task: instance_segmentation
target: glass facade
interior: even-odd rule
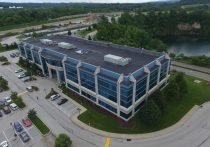
[[[117,83],[110,80],[102,77],[100,76],[98,76],[98,93],[102,96],[116,103],[117,101]]]
[[[162,64],[161,69],[160,77],[160,81],[162,81],[167,75],[168,62],[164,62],[166,63]]]
[[[93,96],[83,91],[81,92],[83,96],[91,100],[92,101],[96,102],[96,97]]]
[[[157,85],[158,73],[159,68],[158,68],[154,69],[154,70],[150,72],[150,77],[149,86],[149,90],[153,88],[153,87]]]
[[[33,50],[32,48],[32,53],[34,58],[34,62],[40,65],[41,65],[41,62],[39,56],[38,50]]]
[[[117,109],[106,103],[100,100],[99,101],[99,105],[100,105],[105,108],[106,108],[111,111],[115,113],[117,113]]]
[[[121,98],[120,101],[120,105],[126,108],[130,107],[132,104],[133,90],[133,85],[129,86],[121,85],[120,89],[121,91],[121,96],[120,94]]]
[[[120,92],[118,96],[117,91],[117,82],[121,74],[102,68],[101,67],[97,75],[98,89],[98,94],[111,101],[116,104],[106,101],[107,102],[98,99],[98,104],[116,114],[117,114],[117,108],[113,107],[117,104],[117,97],[120,96],[120,109],[126,112],[127,110],[128,114],[121,111],[119,112],[121,117],[128,120],[132,116],[132,112],[130,108],[132,106],[133,96],[136,102],[146,94],[147,83],[148,75],[145,71],[145,67],[142,67],[131,74],[134,78],[134,81],[131,82],[129,76],[124,76],[121,84],[120,85]],[[79,62],[78,60],[68,57],[64,64],[66,73],[66,78],[71,81],[77,84],[81,83],[82,89],[79,89],[79,86],[74,86],[66,82],[66,86],[70,89],[78,93],[81,91],[81,95],[93,102],[97,102],[96,93],[96,84],[94,72],[96,71],[96,66],[87,63],[81,62],[79,67],[79,71],[77,70],[77,66]],[[38,52],[40,48],[34,48],[30,51],[31,45],[26,45],[24,49],[23,44],[20,44],[19,47],[21,56],[26,57],[32,61],[34,58],[34,62],[40,65],[43,63],[43,67],[45,74],[48,74],[48,70],[47,63],[54,66],[63,67],[62,60],[64,58],[64,54],[59,53],[55,51],[46,49],[42,49],[41,56],[41,60]],[[150,90],[157,85],[157,83],[159,68],[156,64],[156,61],[152,61],[152,62],[146,65],[150,72],[149,89]],[[168,60],[165,59],[165,56],[161,57],[161,61],[162,63],[160,73],[160,81],[164,79],[167,76]],[[62,71],[58,68],[61,81],[65,81],[64,71]],[[135,107],[135,113],[143,106],[144,102],[143,98],[142,101],[139,105]],[[135,96],[133,93],[135,78],[136,79]],[[78,81],[80,76],[80,82]],[[124,109],[128,107],[130,109]],[[56,70],[53,72],[57,73]],[[89,92],[89,90],[93,92]]]
[[[75,87],[70,84],[67,83],[67,87],[76,92],[79,93],[79,89]]]
[[[27,54],[27,58],[32,61],[33,61],[33,60],[30,48],[32,47],[28,46],[25,46],[26,54]]]
[[[78,83],[78,78],[76,65],[72,65],[65,63],[66,75],[67,79],[73,81],[73,82]]]
[[[24,46],[22,43],[20,46],[19,44],[19,48],[21,56],[26,57]]]
[[[95,78],[93,74],[94,73],[87,72],[83,70],[80,69],[80,74],[81,86],[82,86],[94,92],[95,92]]]
[[[130,118],[132,115],[132,110],[131,112],[127,114],[123,112],[120,111],[120,116],[126,119]]]
[[[144,76],[136,82],[136,92],[135,101],[139,100],[140,98],[146,94],[146,90],[147,80],[147,76]]]

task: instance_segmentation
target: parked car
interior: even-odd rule
[[[0,93],[4,91],[4,89],[0,87]]]
[[[28,142],[30,139],[29,135],[25,132],[23,132],[19,134],[19,136],[23,142]]]
[[[54,94],[56,95],[52,95],[50,98],[51,101],[53,101],[59,98],[61,96],[59,94]]]
[[[15,71],[15,73],[19,73],[23,71],[23,69],[19,69]]]
[[[3,141],[0,143],[0,147],[10,147],[9,143],[7,141]]]
[[[10,108],[14,111],[18,109],[18,107],[15,103],[11,103],[10,106]]]
[[[22,122],[25,127],[30,127],[32,125],[32,121],[28,118],[24,118],[23,120],[22,118]]]
[[[27,76],[25,73],[23,73],[19,75],[18,76],[19,79],[23,78]]]
[[[15,58],[15,55],[14,54],[10,54],[10,57]]]
[[[5,100],[0,100],[0,106],[4,106],[5,104]]]
[[[61,105],[67,102],[68,100],[64,98],[60,99],[59,100],[57,103],[59,105]]]
[[[2,109],[5,114],[7,114],[11,113],[11,111],[8,106],[4,106],[6,107],[2,107],[4,108]]]
[[[23,129],[22,125],[18,122],[14,122],[14,127],[17,132],[21,132]]]
[[[0,110],[0,117],[4,116],[3,115],[3,114]]]
[[[30,86],[25,89],[29,92],[33,92],[33,90],[32,86]]]
[[[11,97],[9,96],[7,97],[5,97],[5,102],[8,104],[12,102]]]

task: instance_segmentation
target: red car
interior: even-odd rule
[[[28,118],[24,118],[26,119],[22,119],[22,122],[25,127],[30,127],[32,125],[32,121]]]

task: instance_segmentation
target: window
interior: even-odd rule
[[[145,76],[143,77],[137,81],[136,86],[136,94],[135,101],[136,101],[146,94],[146,90],[147,80],[147,76]]]
[[[151,72],[150,75],[149,89],[149,90],[153,88],[153,87],[157,85],[158,72],[158,68],[157,68]]]
[[[76,92],[79,93],[79,89],[67,83],[67,87]]]
[[[90,90],[95,92],[95,78],[93,74],[86,72],[82,70],[80,70],[80,73],[81,85],[86,88]]]
[[[126,119],[130,118],[132,115],[132,111],[127,114],[123,112],[120,111],[120,116],[121,116]]]
[[[132,104],[133,89],[133,85],[129,87],[121,85],[120,91],[121,90],[120,105],[125,107],[126,108],[130,107]]]
[[[111,111],[115,113],[117,113],[117,109],[106,103],[100,100],[99,101],[99,105],[104,106],[102,107],[106,108]]]
[[[69,64],[65,64],[66,73],[67,79],[68,79],[76,83],[78,83],[78,79],[76,66],[73,66]]]
[[[92,101],[96,102],[96,97],[93,96],[88,94],[89,93],[87,93],[83,91],[82,90],[82,95]]]
[[[117,102],[117,83],[114,83],[113,81],[106,79],[102,77],[98,77],[98,90],[99,94],[108,99],[114,102]]]

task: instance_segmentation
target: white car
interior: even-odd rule
[[[19,79],[26,77],[26,74],[24,73],[19,75],[18,76]]]
[[[9,97],[5,97],[5,100],[7,104],[12,102],[11,97],[7,96]]]
[[[52,95],[50,98],[51,101],[53,101],[60,97],[60,95],[58,94],[54,94],[56,95]]]
[[[6,141],[4,141],[0,143],[0,146],[3,147],[10,147],[8,142]]]
[[[32,92],[33,92],[33,90],[32,86],[30,86],[26,88],[27,91]]]
[[[14,111],[18,109],[18,107],[15,103],[11,103],[10,106],[10,108]]]
[[[15,71],[15,73],[19,73],[23,71],[23,69],[19,69]]]

